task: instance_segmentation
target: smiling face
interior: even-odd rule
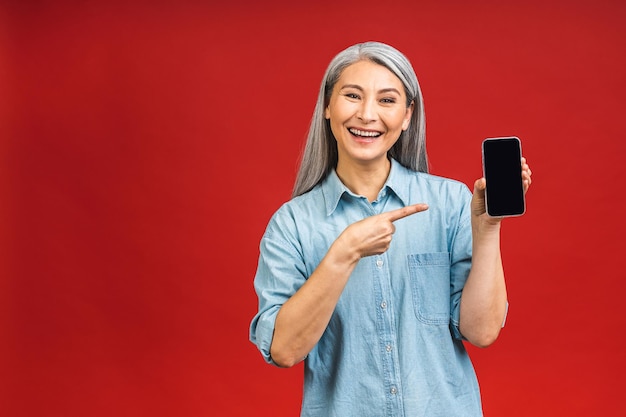
[[[331,130],[337,142],[338,154],[338,166],[365,165],[387,164],[387,152],[398,139],[403,130],[408,128],[413,108],[413,103],[407,108],[406,103],[406,95],[402,82],[389,70],[385,67],[370,61],[358,61],[344,69],[333,89],[325,114],[326,119],[330,120]]]

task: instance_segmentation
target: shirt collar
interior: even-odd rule
[[[391,158],[391,167],[389,176],[386,182],[385,186],[395,193],[395,194],[401,201],[404,206],[406,206],[410,200],[409,197],[409,190],[406,178],[407,178],[407,173],[409,170],[398,162],[395,159]]]
[[[344,193],[352,194],[348,188],[343,184],[337,175],[335,170],[333,169],[321,185],[323,194],[325,199],[326,211],[327,215],[331,215],[335,210],[340,200]],[[408,190],[405,181],[402,181],[403,175],[407,169],[391,157],[391,166],[389,175],[383,189],[387,188],[392,191],[400,199],[405,206],[408,200]]]

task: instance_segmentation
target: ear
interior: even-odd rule
[[[402,130],[405,131],[408,129],[414,108],[414,101],[411,101],[410,105],[407,107],[405,116],[402,125]]]
[[[330,105],[326,106],[325,111],[325,117],[328,121],[330,119],[330,115],[329,106]]]

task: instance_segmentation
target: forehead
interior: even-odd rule
[[[342,88],[346,85],[355,85],[364,88],[372,88],[376,90],[394,88],[403,93],[404,89],[402,82],[394,73],[384,66],[367,60],[362,60],[347,66],[342,72],[335,87]]]

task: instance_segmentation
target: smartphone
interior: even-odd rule
[[[494,217],[520,216],[524,213],[526,208],[521,171],[521,143],[518,137],[496,137],[483,140],[482,147],[483,172],[486,180],[486,210],[488,215]]]

